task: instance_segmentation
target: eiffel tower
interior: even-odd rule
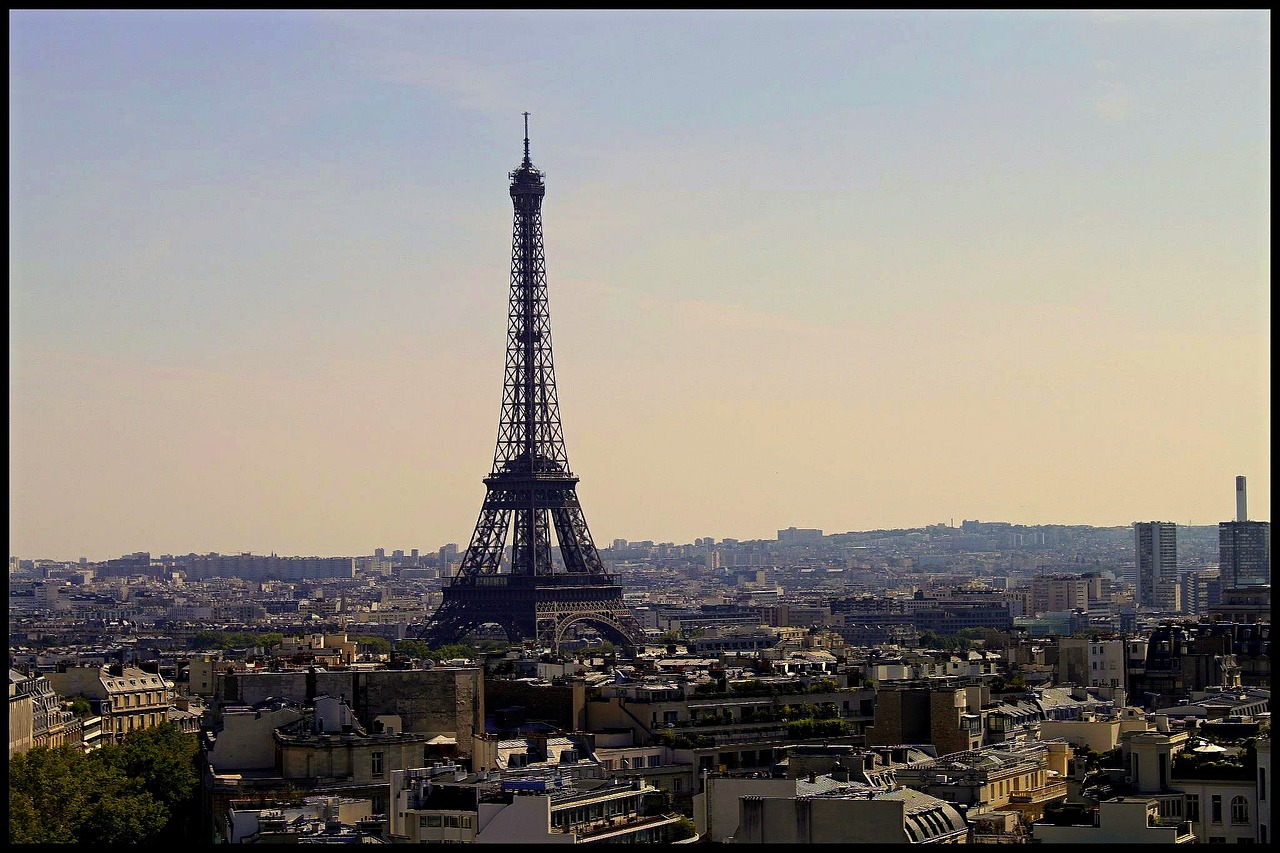
[[[575,491],[579,479],[571,473],[565,448],[554,375],[541,214],[545,178],[529,159],[528,112],[525,113],[524,161],[509,175],[514,214],[511,278],[503,401],[492,471],[484,480],[487,491],[475,529],[456,576],[445,580],[442,603],[418,634],[433,647],[455,642],[482,624],[497,623],[513,643],[527,638],[556,649],[574,626],[590,626],[613,642],[629,647],[644,644],[644,629],[622,601],[621,587],[606,569],[593,542]],[[503,566],[508,530],[515,527],[509,565]],[[563,565],[554,563],[550,528],[554,528]]]

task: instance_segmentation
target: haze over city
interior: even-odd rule
[[[532,161],[546,173],[545,242],[560,410],[578,495],[595,539],[769,538],[790,525],[840,532],[974,519],[1107,526],[1155,519],[1205,525],[1235,518],[1234,476],[1248,477],[1250,518],[1270,519],[1270,12],[113,12],[10,11],[10,555],[101,559],[136,550],[340,555],[468,542],[485,492],[501,399],[512,236],[507,173],[519,164],[527,109]]]

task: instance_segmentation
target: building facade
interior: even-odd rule
[[[1137,604],[1169,612],[1178,612],[1180,608],[1180,586],[1178,580],[1176,523],[1172,522],[1134,522],[1135,550],[1135,563],[1137,586]]]
[[[116,664],[109,667],[69,667],[47,674],[48,681],[56,693],[67,698],[82,696],[88,700],[94,713],[100,716],[103,743],[119,742],[130,732],[156,726],[167,721],[168,711],[174,700],[173,685],[162,676],[134,667]]]
[[[1228,521],[1219,523],[1219,564],[1222,577],[1232,586],[1256,584],[1270,584],[1270,527],[1267,521]]]

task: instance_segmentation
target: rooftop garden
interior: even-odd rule
[[[1255,738],[1250,738],[1238,746],[1227,747],[1214,745],[1203,739],[1193,739],[1198,746],[1180,751],[1174,757],[1170,775],[1175,778],[1232,781],[1252,781],[1257,774],[1257,752]],[[1210,751],[1197,751],[1205,746],[1218,747]]]

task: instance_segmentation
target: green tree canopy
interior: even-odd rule
[[[146,844],[194,840],[198,819],[198,746],[195,735],[181,732],[173,722],[129,733],[121,744],[108,744],[87,755],[71,744],[52,749],[39,747],[11,757],[9,764],[10,782],[10,843]]]
[[[420,640],[408,639],[401,639],[395,643],[395,649],[398,655],[420,659],[427,659],[431,657],[431,650],[428,644]]]
[[[370,650],[376,654],[390,654],[392,650],[392,643],[388,640],[382,637],[372,636],[360,636],[353,639],[357,644],[367,646]]]

